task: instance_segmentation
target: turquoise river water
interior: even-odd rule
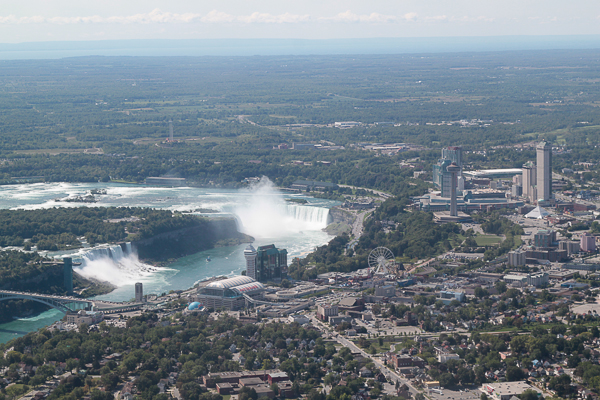
[[[329,209],[338,202],[281,192],[264,180],[250,189],[234,190],[182,187],[174,188],[104,183],[47,183],[0,186],[0,209],[36,209],[56,207],[75,207],[89,204],[61,201],[67,198],[85,194],[94,189],[105,189],[107,194],[97,196],[97,202],[92,206],[136,206],[192,212],[200,215],[199,209],[210,209],[218,211],[205,216],[234,216],[238,222],[239,229],[255,238],[254,247],[272,243],[288,250],[289,258],[302,257],[333,238],[322,230],[327,224]],[[50,257],[59,257],[68,254],[81,263],[75,270],[81,275],[109,281],[118,287],[115,291],[98,298],[116,301],[125,301],[134,297],[134,282],[143,282],[145,293],[158,293],[189,288],[199,281],[214,276],[240,274],[245,267],[243,255],[245,245],[217,248],[184,257],[162,268],[158,268],[141,263],[135,254],[115,253],[115,247],[85,248],[77,251],[46,253]],[[64,314],[52,309],[38,315],[20,318],[8,323],[0,324],[0,342],[4,342],[58,321]],[[284,201],[291,198],[305,199],[307,204],[297,204]],[[104,253],[113,251],[112,258],[102,257]]]

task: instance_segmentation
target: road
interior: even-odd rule
[[[416,265],[411,269],[407,271],[406,270],[406,274],[410,274],[414,272],[417,269],[424,266],[428,266],[429,264],[430,263],[436,260],[436,258],[435,257],[430,259]]]
[[[363,357],[371,359],[375,365],[385,376],[387,380],[394,383],[398,381],[402,384],[406,384],[409,388],[414,398],[415,395],[420,392],[407,380],[401,377],[395,372],[382,363],[380,359],[373,357],[350,341],[340,335],[333,336],[333,338],[340,344],[350,349],[354,353],[361,354]],[[322,332],[327,332],[326,326],[314,316],[311,315],[310,318],[313,325]]]
[[[365,190],[370,191],[384,200],[389,198],[393,196],[392,195],[388,193],[380,191],[367,188],[358,187],[350,185],[346,185],[340,184],[339,187],[345,187],[353,189],[361,189]]]
[[[375,210],[374,208],[372,209],[366,210],[360,213],[358,213],[353,225],[352,229],[352,233],[356,239],[360,238],[363,232],[364,225],[363,227],[364,218],[369,214]]]

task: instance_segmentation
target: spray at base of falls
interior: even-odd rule
[[[237,206],[233,213],[238,217],[240,231],[256,238],[274,238],[307,231],[319,231],[327,227],[329,220],[329,209],[321,207],[306,206],[286,203],[283,196],[268,178],[264,177],[247,191],[247,200],[244,204]]]
[[[139,282],[143,282],[159,269],[159,268],[141,262],[131,243],[125,243],[121,245],[103,246],[85,250],[78,254],[73,255],[74,262],[81,262],[81,266],[75,266],[74,271],[86,278],[90,278],[111,283],[116,286],[130,285]]]

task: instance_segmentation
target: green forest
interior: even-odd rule
[[[476,167],[494,166],[514,167],[531,158],[533,151],[512,146],[543,139],[566,149],[555,157],[555,169],[573,166],[574,161],[600,162],[596,146],[600,145],[600,121],[596,110],[600,100],[600,88],[597,82],[598,51],[552,51],[373,56],[199,57],[161,58],[86,57],[57,60],[4,61],[0,67],[0,183],[31,181],[117,181],[142,182],[147,176],[179,176],[199,185],[239,185],[244,178],[265,175],[284,187],[295,179],[315,179],[372,188],[386,188],[399,195],[403,185],[389,175],[411,175],[398,166],[400,161],[422,156],[420,167],[427,169],[438,156],[440,147],[460,144],[465,150],[465,162]],[[361,147],[366,143],[409,143],[424,146],[424,150],[385,157]],[[295,142],[325,145],[321,150],[291,150]],[[356,121],[361,124],[351,129],[337,129],[333,124],[337,121]],[[169,120],[173,121],[175,142],[166,142]],[[595,166],[588,172],[590,180],[600,178]]]
[[[206,223],[204,219],[191,215],[184,215],[166,210],[157,210],[146,208],[112,207],[80,207],[76,208],[55,208],[40,210],[0,210],[0,246],[24,246],[29,250],[33,244],[40,250],[76,249],[83,246],[79,238],[84,238],[88,244],[92,245],[100,243],[112,243],[147,239],[163,233],[199,226]]]

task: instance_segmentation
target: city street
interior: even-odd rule
[[[402,384],[406,384],[409,388],[414,398],[414,396],[420,391],[411,384],[409,380],[403,378],[383,364],[380,359],[372,356],[361,349],[349,340],[339,335],[334,335],[334,339],[340,344],[350,349],[354,353],[361,354],[363,357],[371,359],[375,365],[385,376],[388,381],[394,384],[397,380]],[[311,315],[310,318],[313,325],[323,333],[328,332],[327,327],[320,321],[316,317]]]

